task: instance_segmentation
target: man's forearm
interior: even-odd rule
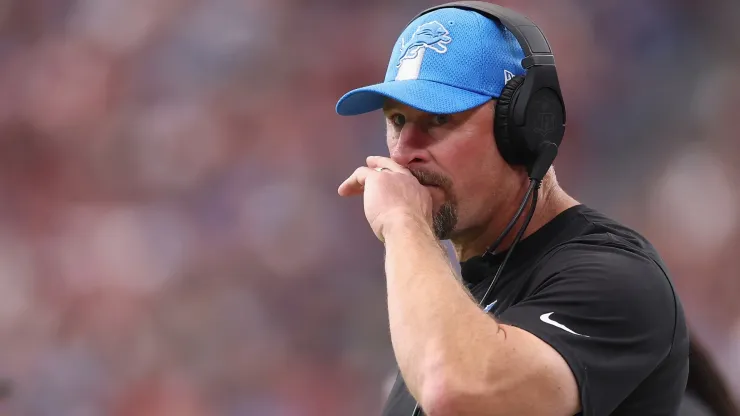
[[[410,392],[422,402],[435,399],[423,395],[437,395],[445,373],[453,366],[458,369],[471,365],[478,367],[480,363],[465,363],[474,358],[463,349],[462,345],[496,331],[496,322],[482,313],[457,280],[448,258],[429,226],[422,221],[411,218],[396,222],[385,235],[386,253],[385,263],[387,283],[389,318],[392,343],[398,364]],[[480,326],[475,322],[482,322],[486,329],[475,333]]]

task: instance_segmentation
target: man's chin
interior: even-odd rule
[[[441,241],[446,240],[453,240],[456,238],[457,234],[454,229],[452,230],[448,229],[444,229],[435,227],[435,235],[437,239]]]
[[[457,221],[457,214],[454,206],[448,203],[444,203],[440,208],[435,210],[435,214],[433,219],[433,223],[435,235],[439,240],[447,240],[453,235]]]

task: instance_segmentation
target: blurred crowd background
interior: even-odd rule
[[[382,80],[393,43],[410,18],[435,2],[428,0],[0,0],[0,414],[32,416],[378,415],[395,365],[387,327],[382,248],[365,223],[361,200],[337,197],[336,186],[371,154],[387,154],[381,114],[342,118],[333,112],[337,98],[352,88]],[[740,135],[737,124],[740,116],[740,2],[732,0],[502,0],[498,3],[525,13],[543,28],[554,49],[568,110],[568,127],[556,168],[560,183],[576,198],[638,229],[660,249],[674,276],[696,338],[705,343],[736,395],[740,398],[740,185]]]

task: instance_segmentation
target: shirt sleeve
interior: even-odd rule
[[[582,412],[584,416],[609,415],[670,353],[675,328],[677,308],[674,293],[668,278],[654,261],[643,254],[612,246],[585,244],[569,244],[556,252],[538,272],[538,286],[520,302],[503,311],[497,320],[530,332],[554,348],[567,362],[576,378],[581,396]]]

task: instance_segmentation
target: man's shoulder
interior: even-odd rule
[[[546,278],[567,279],[586,285],[596,285],[603,290],[621,290],[627,295],[650,289],[671,297],[675,294],[670,273],[655,250],[642,244],[636,244],[628,238],[608,232],[599,232],[576,237],[564,242],[554,249],[544,258],[537,270],[537,274]]]
[[[665,340],[675,338],[676,325],[683,323],[683,310],[668,270],[649,241],[632,229],[592,209],[580,208],[579,231],[562,240],[537,262],[522,299],[553,299],[558,302],[580,305],[575,307],[582,314],[600,314],[629,323],[633,330],[661,328],[653,334]]]
[[[635,228],[629,225],[624,221],[602,211],[587,205],[582,204],[575,208],[579,216],[586,225],[584,228],[583,236],[604,237],[608,235],[621,238],[633,245],[647,249],[654,250],[654,248],[647,238],[643,235]]]
[[[579,230],[562,239],[541,258],[534,270],[535,282],[533,289],[556,283],[583,290],[603,292],[626,301],[631,298],[633,302],[643,299],[648,303],[672,304],[676,295],[669,271],[654,246],[642,235],[632,228],[596,210],[586,206],[577,207],[578,220],[576,226]]]
[[[628,227],[593,210],[586,210],[585,217],[590,224],[584,232],[563,241],[551,250],[541,261],[535,270],[533,282],[529,292],[530,296],[546,291],[569,292],[575,294],[582,300],[598,300],[600,307],[633,322],[642,322],[651,327],[666,325],[666,329],[683,319],[682,307],[668,270],[654,247],[642,235]]]
[[[570,265],[586,262],[590,264],[594,262],[607,266],[637,267],[661,274],[668,274],[660,254],[650,241],[637,230],[614,218],[609,216],[598,210],[585,205],[581,205],[575,208],[579,218],[578,231],[561,240],[544,258],[548,263],[559,262]]]

